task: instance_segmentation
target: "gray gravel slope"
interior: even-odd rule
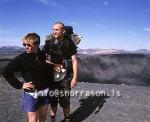
[[[86,83],[79,83],[76,88],[72,89],[71,106],[71,115],[72,121],[77,122],[130,122],[150,122],[150,87],[140,86],[132,86],[122,85],[108,84]],[[13,88],[2,78],[1,77],[0,84],[0,121],[3,122],[27,122],[27,118],[26,114],[23,110],[22,105],[22,92],[21,90],[17,90]],[[63,119],[62,110],[59,106],[57,117],[58,122],[62,120]],[[92,92],[93,90],[93,94],[95,94],[98,96],[89,96],[89,92]],[[107,93],[104,96],[100,95],[103,92]],[[73,95],[78,92],[77,96],[73,96]],[[49,121],[49,117],[47,120]]]

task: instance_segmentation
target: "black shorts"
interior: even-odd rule
[[[58,102],[60,106],[64,108],[68,108],[70,105],[70,97],[71,85],[72,75],[68,75],[70,76],[66,76],[62,81],[56,82],[53,83],[50,91],[50,103],[51,107],[56,107],[58,104]]]

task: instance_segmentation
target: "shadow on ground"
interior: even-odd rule
[[[97,114],[103,106],[106,101],[107,98],[110,98],[106,95],[104,96],[90,96],[84,99],[80,99],[79,102],[80,102],[80,106],[70,115],[71,121],[72,122],[81,122],[87,118],[88,117],[94,112],[94,114]]]

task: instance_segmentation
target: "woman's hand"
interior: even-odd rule
[[[22,89],[27,89],[28,90],[35,89],[35,86],[31,84],[33,83],[31,82],[25,82],[23,85]]]

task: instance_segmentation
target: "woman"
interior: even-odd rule
[[[53,69],[51,65],[46,63],[45,55],[41,52],[39,48],[40,42],[40,37],[38,34],[34,33],[28,33],[23,39],[23,46],[25,47],[26,51],[23,53],[14,58],[6,67],[3,74],[6,79],[14,88],[18,89],[22,89],[24,90],[23,103],[24,110],[28,113],[28,116],[29,122],[37,122],[39,119],[39,122],[43,122],[46,120],[46,116],[49,103],[49,96],[48,98],[49,87],[51,83],[53,77],[52,74],[52,69]],[[15,75],[16,72],[21,72],[24,81],[23,83],[19,81]]]

